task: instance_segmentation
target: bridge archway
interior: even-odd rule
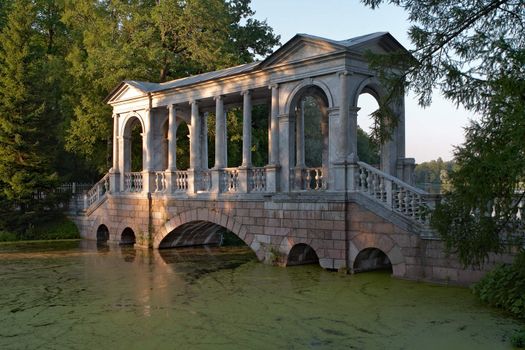
[[[295,189],[303,189],[318,188],[322,185],[316,182],[315,178],[321,176],[326,179],[329,165],[329,125],[328,110],[331,104],[331,99],[324,88],[312,82],[309,84],[303,84],[294,92],[289,104],[290,138],[295,141],[290,143],[290,163],[294,169],[296,182],[294,184]],[[305,172],[314,171],[309,169],[321,169],[320,173],[305,174]]]
[[[126,227],[123,231],[121,235],[120,245],[131,245],[131,246],[135,244],[136,240],[135,232],[130,227]]]
[[[159,249],[189,246],[206,245],[219,245],[222,240],[222,234],[225,228],[212,222],[197,220],[180,225],[167,234],[161,241],[159,244]]]
[[[144,125],[141,119],[136,115],[130,115],[125,122],[123,129],[123,168],[124,172],[141,172],[144,168],[144,162],[146,158],[145,154],[146,150],[143,146],[144,142]]]
[[[109,239],[109,230],[107,226],[103,224],[102,224],[98,226],[96,234],[96,239],[97,243],[106,243]]]
[[[176,138],[177,145],[176,150],[176,166],[178,170],[185,170],[189,168],[189,163],[190,157],[189,152],[185,151],[189,149],[190,138],[190,134],[188,124],[184,119],[177,119],[178,123],[177,125]]]
[[[356,257],[353,264],[353,271],[357,273],[361,272],[379,270],[387,270],[392,271],[392,265],[387,255],[381,250],[377,248],[366,248],[359,252],[359,253]]]
[[[183,225],[194,222],[196,223],[200,222],[203,227],[208,229],[211,234],[213,227],[221,227],[230,231],[240,239],[255,252],[259,260],[264,260],[265,256],[265,252],[260,248],[261,246],[253,234],[247,232],[246,227],[232,217],[221,212],[210,210],[206,208],[199,208],[180,213],[171,218],[153,238],[153,248],[161,248],[161,243],[166,246],[168,241],[162,242],[167,236],[178,228],[183,227],[188,231],[191,227]]]
[[[348,266],[353,268],[360,253],[368,249],[372,250],[375,249],[380,251],[387,257],[391,264],[393,276],[400,277],[404,277],[406,274],[406,268],[405,259],[400,247],[395,240],[386,234],[378,233],[370,233],[362,233],[352,238],[349,244],[349,259]],[[371,251],[366,251],[359,259],[361,260],[367,256],[366,254],[372,254]],[[372,257],[376,257],[381,255],[376,252]]]
[[[319,258],[316,252],[310,245],[304,243],[300,243],[294,245],[291,249],[288,254],[286,265],[289,266],[301,265],[312,264],[319,264]]]

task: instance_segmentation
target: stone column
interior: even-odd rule
[[[201,124],[199,112],[198,101],[190,101],[191,109],[191,117],[190,140],[190,167],[188,170],[188,193],[191,194],[196,192],[198,188],[199,176],[200,168],[202,164],[201,157],[201,148],[200,150],[201,142]]]
[[[270,146],[270,150],[269,154],[270,156],[269,165],[275,165],[279,164],[279,101],[279,88],[277,84],[270,85],[271,91],[271,112],[270,135],[270,140],[269,144]]]
[[[284,192],[290,192],[290,175],[291,177],[290,168],[294,166],[291,162],[290,151],[293,141],[290,137],[290,114],[280,114],[279,117],[279,163],[281,167],[280,176],[279,180],[280,190]]]
[[[227,167],[227,141],[226,118],[226,114],[224,108],[224,96],[219,95],[214,98],[216,105],[216,109],[215,116],[216,114],[215,147],[215,162],[214,167],[211,172],[211,177],[212,185],[211,192],[218,193],[223,191],[221,181],[221,173],[223,168]]]
[[[208,112],[205,112],[201,117],[201,133],[200,137],[201,147],[201,168],[204,170],[208,169],[208,116]]]
[[[266,188],[267,192],[276,192],[280,189],[278,175],[279,163],[280,165],[279,156],[279,88],[278,84],[273,84],[268,87],[271,89],[271,114],[270,118],[269,147],[269,163],[266,167]]]
[[[346,161],[349,154],[348,140],[349,134],[349,93],[348,89],[349,83],[349,76],[350,74],[347,70],[342,72],[338,73],[340,81],[340,94],[339,98],[340,102],[339,115],[339,132],[337,136],[337,161],[342,162]]]
[[[226,114],[224,110],[224,99],[222,95],[220,95],[215,97],[216,107],[216,124],[215,147],[215,162],[214,167],[218,169],[227,167],[227,139],[226,118]]]
[[[119,114],[113,114],[113,164],[112,169],[114,173],[119,173],[119,147],[118,140],[119,132],[118,134],[119,120]]]
[[[168,161],[167,168],[165,172],[167,189],[167,194],[172,193],[174,185],[174,181],[176,181],[176,149],[177,140],[176,136],[177,130],[176,116],[177,112],[175,105],[171,104],[168,107],[168,145],[167,149],[168,155]]]
[[[354,108],[349,108],[348,114],[349,118],[349,129],[348,142],[349,154],[347,158],[349,163],[356,163],[358,160],[357,137],[357,130],[358,126],[357,122],[358,112],[360,108],[356,107],[352,107]]]
[[[303,176],[305,165],[304,132],[304,105],[305,107],[304,98],[300,102],[300,106],[296,107],[295,114],[295,147],[296,159],[294,173],[294,188],[297,190],[301,190],[305,189],[305,185],[303,181],[304,176]]]
[[[239,170],[239,192],[244,193],[249,192],[249,175],[250,169],[252,165],[251,158],[251,127],[252,111],[251,90],[246,90],[241,93],[243,97],[243,151],[242,164]]]
[[[154,185],[153,162],[152,152],[153,150],[153,130],[152,109],[148,107],[145,111],[145,128],[143,136],[143,192],[148,193],[154,192]]]
[[[120,191],[125,192],[125,174],[131,171],[131,162],[126,160],[126,157],[123,155],[128,155],[128,158],[131,158],[130,153],[131,155],[130,138],[124,135],[120,135],[118,140],[119,144],[120,155],[119,160],[119,169],[121,170],[120,183]]]
[[[113,155],[112,164],[113,162],[112,168],[110,171],[110,191],[114,193],[120,191],[120,182],[119,178],[120,174],[119,152],[120,152],[118,131],[119,125],[119,114],[113,114]]]
[[[168,165],[167,170],[173,172],[177,170],[176,165],[176,153],[177,137],[176,139],[177,128],[176,117],[177,111],[176,107],[172,104],[168,106],[169,115],[168,116]]]
[[[252,110],[251,90],[246,90],[241,93],[243,96],[243,148],[242,167],[251,167],[251,145],[252,147],[251,138]]]
[[[305,168],[305,159],[304,136],[304,112],[305,102],[303,98],[300,107],[298,114],[296,110],[296,168]]]
[[[191,116],[190,141],[190,169],[200,168],[201,164],[200,157],[200,136],[201,132],[200,117],[199,112],[198,101],[191,101]]]

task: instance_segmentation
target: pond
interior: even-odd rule
[[[119,247],[106,247],[83,241],[0,245],[0,349],[374,349],[511,349],[510,336],[523,325],[496,310],[480,305],[468,289],[392,279],[388,273],[377,272],[348,275],[326,271],[317,266],[273,267],[259,263],[248,249],[243,247],[191,248],[156,251]]]

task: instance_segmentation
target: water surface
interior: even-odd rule
[[[0,349],[511,349],[509,337],[523,325],[496,310],[480,305],[468,289],[434,285],[394,279],[385,273],[366,273],[350,276],[325,271],[317,266],[303,266],[280,268],[260,264],[247,248],[201,248],[158,251],[113,247],[98,247],[87,242],[59,242],[18,245],[0,245]]]

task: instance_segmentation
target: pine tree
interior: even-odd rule
[[[57,181],[57,176],[52,167],[55,151],[56,140],[54,130],[53,110],[56,106],[48,99],[51,88],[46,84],[49,79],[46,70],[48,66],[46,41],[42,38],[37,20],[37,10],[33,1],[19,0],[14,2],[5,26],[0,34],[0,183],[3,199],[8,201],[2,209],[2,221],[0,225],[8,229],[21,231],[43,219],[56,208],[56,197],[54,191]]]

